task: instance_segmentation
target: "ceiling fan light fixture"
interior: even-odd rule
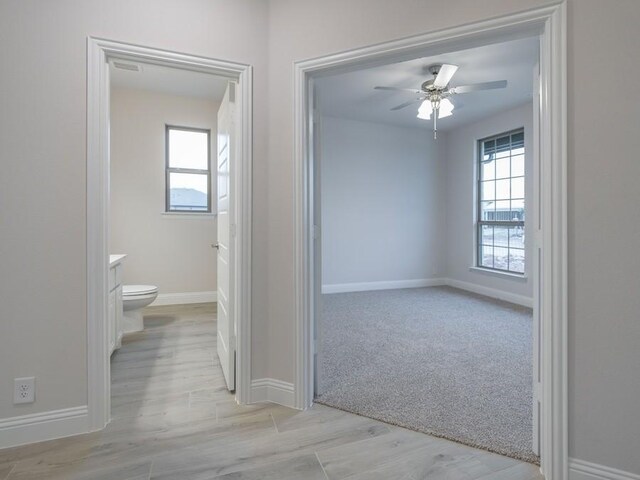
[[[454,108],[454,104],[448,99],[446,98],[439,101],[438,119],[444,118],[452,115]],[[417,118],[428,120],[431,119],[433,108],[432,101],[426,98],[422,103],[418,111]]]

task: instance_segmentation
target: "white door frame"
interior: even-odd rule
[[[108,285],[109,177],[109,110],[110,94],[108,61],[113,58],[150,63],[223,76],[237,82],[238,121],[237,161],[231,179],[235,195],[235,241],[234,282],[235,294],[234,306],[236,322],[236,358],[237,366],[236,399],[240,404],[248,403],[250,390],[251,300],[251,281],[252,131],[252,67],[248,65],[89,37],[87,45],[87,284],[87,353],[89,430],[93,431],[103,429],[110,420],[110,362],[108,350],[106,325]]]
[[[540,36],[540,70],[541,78],[538,170],[539,174],[539,205],[534,206],[536,222],[534,236],[535,247],[541,254],[539,281],[540,285],[542,391],[541,395],[541,469],[548,480],[568,480],[567,309],[567,182],[566,52],[566,6],[564,2],[514,14],[295,63],[294,67],[295,267],[296,366],[295,381],[296,408],[305,409],[313,403],[313,379],[314,273],[314,193],[311,102],[314,77],[426,56],[533,35]]]

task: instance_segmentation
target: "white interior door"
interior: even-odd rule
[[[235,390],[236,327],[233,306],[233,273],[234,240],[232,218],[233,220],[233,194],[231,176],[233,172],[235,149],[234,120],[235,100],[235,83],[229,82],[218,112],[217,129],[217,268],[217,350],[224,376],[229,390]]]

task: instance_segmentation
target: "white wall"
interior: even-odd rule
[[[446,186],[447,223],[446,228],[447,245],[446,270],[449,279],[467,284],[496,290],[529,299],[533,297],[533,282],[531,278],[522,279],[506,278],[497,274],[470,269],[474,264],[475,241],[474,228],[476,201],[476,169],[477,159],[476,146],[478,140],[493,135],[524,127],[525,139],[525,215],[526,221],[532,222],[533,176],[532,133],[533,115],[532,103],[528,103],[514,109],[494,115],[476,123],[462,126],[446,133],[446,163],[447,167]],[[531,231],[525,227],[525,258],[531,261],[533,248]],[[530,263],[526,263],[525,270],[529,269]]]
[[[3,273],[0,280],[0,418],[86,404],[86,39],[88,35],[247,63],[254,66],[254,146],[252,296],[252,377],[293,381],[295,349],[293,242],[293,62],[420,33],[437,30],[549,4],[548,0],[458,0],[448,8],[433,8],[437,1],[388,0],[138,0],[59,0],[53,3],[34,0],[5,0],[0,3],[0,65],[7,66],[0,77],[0,138],[2,170],[0,177],[0,255]],[[640,76],[638,53],[640,10],[637,0],[616,0],[615,5],[597,0],[568,0],[568,48],[569,356],[569,446],[571,456],[640,474],[640,416],[636,410],[640,391],[640,321],[640,253],[640,200],[638,152],[640,148],[640,89],[628,88],[620,98],[592,94],[610,83],[611,70],[628,83]],[[38,403],[13,407],[11,394],[13,377],[37,375]],[[31,347],[25,358],[24,345]]]
[[[158,286],[160,294],[194,292],[211,292],[216,290],[216,251],[210,246],[216,240],[216,222],[213,216],[164,214],[165,206],[165,124],[207,129],[211,131],[211,156],[216,152],[216,130],[218,103],[210,100],[165,94],[141,90],[114,88],[111,94],[111,168],[110,253],[128,253],[123,269],[124,284],[152,284]],[[216,183],[212,174],[212,187]],[[215,167],[215,156],[211,163]],[[211,197],[215,200],[215,189]]]
[[[322,282],[325,289],[345,284],[404,281],[436,278],[442,275],[445,264],[444,260],[445,200],[444,194],[445,160],[440,143],[434,142],[427,130],[415,128],[405,128],[326,116],[321,121],[322,277]]]
[[[268,3],[262,0],[143,0],[132,2],[117,0],[60,0],[53,2],[6,0],[0,2],[0,61],[4,66],[0,81],[0,245],[2,263],[0,279],[0,419],[85,405],[87,401],[86,208],[86,123],[87,35],[250,64],[254,66],[254,139],[253,227],[258,239],[253,245],[254,354],[252,376],[268,377],[267,324],[267,255],[267,94],[267,25]],[[13,406],[13,378],[24,376],[36,376],[36,403]]]

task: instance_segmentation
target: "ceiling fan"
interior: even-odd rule
[[[382,86],[377,86],[373,89],[408,92],[418,95],[416,99],[405,102],[392,108],[391,110],[399,110],[415,103],[422,102],[419,108],[417,117],[423,119],[430,119],[433,112],[434,139],[437,139],[437,119],[452,115],[455,105],[447,98],[453,95],[485,90],[505,88],[507,84],[507,80],[494,81],[454,87],[449,87],[449,83],[459,66],[448,64],[436,64],[428,67],[428,71],[433,75],[433,79],[425,80],[419,89],[410,89]]]

